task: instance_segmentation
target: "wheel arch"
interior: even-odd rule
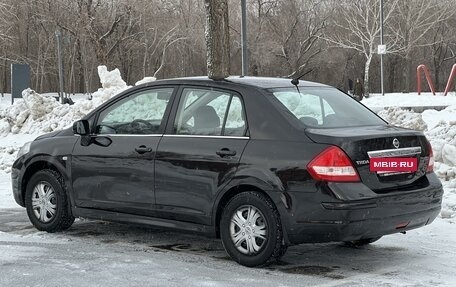
[[[37,172],[41,170],[49,169],[59,173],[67,184],[66,185],[68,188],[68,177],[65,171],[65,167],[59,162],[51,157],[40,156],[31,160],[28,164],[25,170],[21,180],[21,185],[20,187],[22,198],[23,203],[25,207],[25,193],[27,188],[27,184],[32,176]]]
[[[247,182],[244,178],[242,182],[238,182],[234,181],[230,182],[229,186],[219,195],[218,199],[214,205],[213,218],[213,224],[215,231],[216,237],[220,239],[220,222],[223,210],[227,203],[236,195],[243,192],[248,191],[255,191],[260,193],[272,201],[275,206],[279,212],[281,218],[282,224],[284,224],[282,215],[286,208],[286,203],[283,196],[281,196],[282,192],[278,192],[273,190],[271,186],[264,182],[257,179],[252,179]],[[287,235],[286,228],[283,228],[284,237],[285,241],[288,241],[288,237]]]

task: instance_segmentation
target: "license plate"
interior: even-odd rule
[[[417,158],[398,158],[390,157],[386,158],[370,158],[370,171],[379,173],[377,174],[394,173],[407,173],[416,172],[418,168],[418,162]]]

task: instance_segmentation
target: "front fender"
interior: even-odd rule
[[[14,169],[16,164],[19,173],[17,183],[17,190],[21,193],[22,201],[24,200],[24,196],[27,180],[36,172],[45,168],[53,168],[61,174],[66,186],[66,188],[70,201],[70,205],[72,206],[74,202],[73,199],[73,193],[71,187],[71,183],[70,162],[71,156],[53,156],[45,154],[38,154],[26,158],[17,160],[13,166]]]

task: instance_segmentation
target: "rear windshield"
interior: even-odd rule
[[[299,93],[297,87],[291,87],[287,88],[279,88],[270,90],[278,102],[277,104],[283,107],[295,117],[308,127],[317,128],[331,128],[376,125],[385,125],[386,123],[375,114],[349,96],[334,88],[326,87],[299,87]]]

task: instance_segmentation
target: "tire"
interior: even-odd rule
[[[66,230],[72,225],[75,219],[69,210],[67,195],[64,181],[60,174],[52,170],[40,170],[32,176],[27,184],[25,198],[25,203],[28,216],[32,224],[40,231],[46,231],[51,233]]]
[[[357,240],[345,242],[344,243],[349,246],[354,247],[359,247],[370,244],[379,240],[382,236],[379,237],[371,238]]]
[[[248,267],[263,266],[267,265],[277,260],[286,253],[287,246],[283,244],[283,232],[279,214],[275,206],[271,200],[259,192],[248,191],[250,192],[243,192],[235,196],[228,202],[223,211],[220,223],[220,233],[223,245],[228,255],[234,260],[240,264]],[[236,246],[235,240],[238,244]]]

